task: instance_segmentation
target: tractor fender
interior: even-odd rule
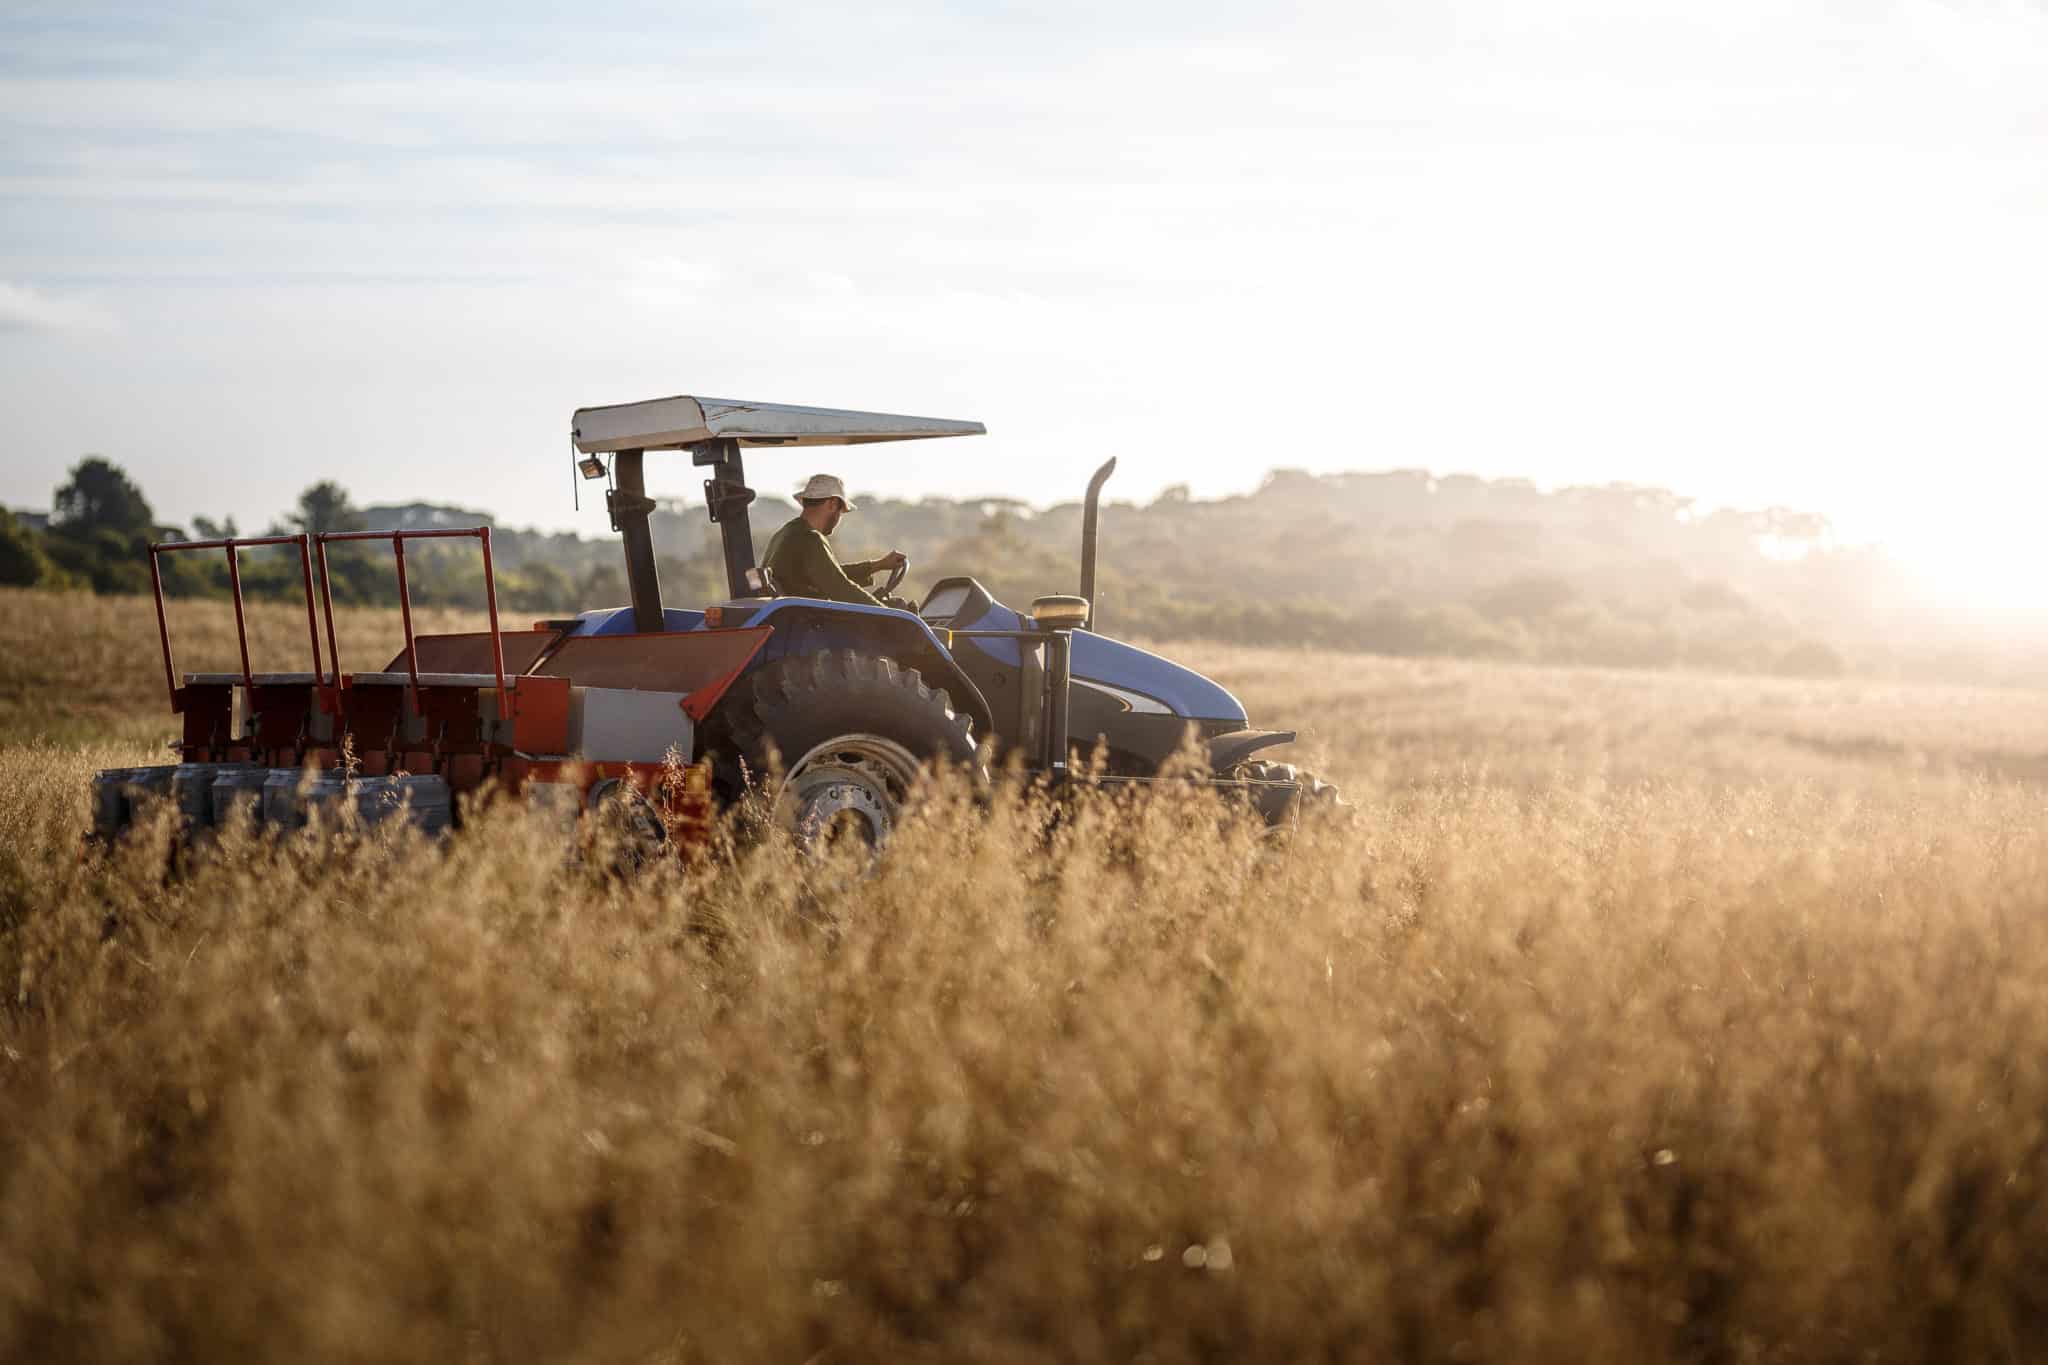
[[[1260,750],[1293,742],[1297,737],[1296,731],[1241,730],[1209,739],[1207,743],[1211,771],[1218,773],[1228,773],[1251,754]]]
[[[985,697],[953,658],[951,652],[926,622],[912,613],[886,608],[805,598],[764,599],[763,608],[745,619],[748,626],[772,626],[775,632],[753,662],[752,669],[790,655],[806,655],[827,649],[851,649],[884,656],[917,670],[930,686],[942,688],[950,695],[955,709],[973,719],[977,742],[994,734],[994,715]],[[726,625],[739,625],[728,608]]]

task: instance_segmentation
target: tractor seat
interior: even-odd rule
[[[715,604],[713,609],[719,611],[726,625],[741,624],[771,599],[781,595],[770,571],[764,566],[754,566],[746,571],[745,579],[750,592],[747,596],[731,599]]]

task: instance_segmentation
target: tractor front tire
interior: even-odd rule
[[[1257,782],[1284,782],[1300,784],[1297,792],[1275,787],[1259,791],[1254,798],[1254,803],[1269,826],[1276,828],[1291,821],[1298,809],[1302,812],[1349,809],[1336,786],[1295,765],[1267,760],[1254,760],[1240,764],[1233,774],[1242,780]]]
[[[946,693],[929,687],[918,673],[889,659],[849,650],[830,650],[772,661],[745,680],[726,709],[732,744],[754,783],[765,779],[779,761],[781,776],[767,796],[776,821],[807,848],[819,848],[852,834],[877,850],[888,838],[909,799],[921,765],[960,766],[984,782],[970,720],[954,711]]]

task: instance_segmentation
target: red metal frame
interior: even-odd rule
[[[238,636],[239,654],[244,687],[254,687],[250,660],[239,566],[239,551],[244,548],[277,545],[297,545],[299,549],[314,678],[320,678],[318,623],[315,617],[308,535],[300,534],[282,536],[238,537],[196,541],[153,542],[149,545],[150,571],[167,686],[174,714],[182,710],[168,629],[166,607],[159,558],[161,554],[176,551],[222,549],[226,554]]]
[[[406,540],[477,538],[481,550],[500,719],[510,718],[510,697],[504,666],[503,644],[495,591],[494,567],[489,527],[319,533],[312,538],[318,548],[322,603],[335,688],[339,689],[341,676],[333,617],[333,610],[326,547],[329,542],[388,540],[392,543],[399,594],[411,699],[417,711],[419,704],[419,675],[404,552]],[[317,638],[314,646],[317,670]],[[311,604],[309,585],[309,619]]]
[[[308,759],[330,766],[359,725],[377,733],[377,750],[357,755],[371,774],[424,764],[446,775],[455,790],[470,790],[493,775],[515,791],[533,781],[560,781],[578,773],[585,792],[598,780],[623,779],[658,803],[681,850],[702,850],[715,812],[708,763],[690,764],[680,786],[670,787],[666,763],[587,762],[540,751],[566,745],[571,681],[565,676],[507,677],[489,527],[329,533],[169,542],[150,545],[150,564],[166,676],[174,711],[187,712],[187,761],[252,757],[275,766]],[[482,556],[499,719],[512,725],[510,734],[491,738],[481,727],[480,687],[446,688],[422,683],[404,542],[418,539],[476,539]],[[159,558],[165,550],[225,550],[236,621],[241,675],[256,722],[245,744],[230,744],[219,728],[229,715],[229,684],[179,688],[172,651]],[[373,541],[392,543],[405,639],[406,692],[380,687],[345,689],[335,627],[327,542]],[[334,735],[316,739],[305,721],[312,701],[296,687],[258,685],[252,672],[239,562],[240,549],[267,545],[298,545],[317,703],[337,718]],[[708,632],[753,637],[736,665],[682,698],[681,707],[698,723],[758,654],[773,630],[765,625]],[[426,736],[414,743],[394,727],[403,716],[402,695],[428,723]],[[532,667],[540,666],[570,637],[560,630]],[[324,612],[329,667],[323,672],[319,640]],[[321,606],[314,604],[313,563],[318,558]],[[635,634],[600,638],[629,650]],[[211,725],[202,739],[194,739],[194,724]],[[674,638],[665,631],[646,638]]]

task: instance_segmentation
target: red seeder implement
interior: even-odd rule
[[[680,847],[695,846],[708,831],[713,809],[707,773],[696,755],[696,728],[773,633],[768,627],[641,634],[583,634],[581,620],[543,621],[526,631],[500,627],[489,527],[254,537],[160,543],[149,552],[167,689],[182,724],[178,764],[103,772],[95,784],[95,829],[105,837],[120,833],[144,795],[169,796],[193,826],[213,825],[239,804],[266,824],[300,825],[311,806],[351,804],[368,820],[398,813],[435,832],[453,822],[459,796],[487,784],[565,809],[581,809],[615,792],[651,801]],[[389,541],[395,563],[404,647],[380,672],[343,672],[334,615],[328,546],[353,541]],[[174,660],[159,561],[165,552],[224,551],[236,625],[240,672],[178,674]],[[307,623],[310,672],[257,672],[252,668],[239,556],[245,547],[297,546]],[[481,549],[488,630],[453,634],[415,634],[406,559],[408,541],[474,538]]]

